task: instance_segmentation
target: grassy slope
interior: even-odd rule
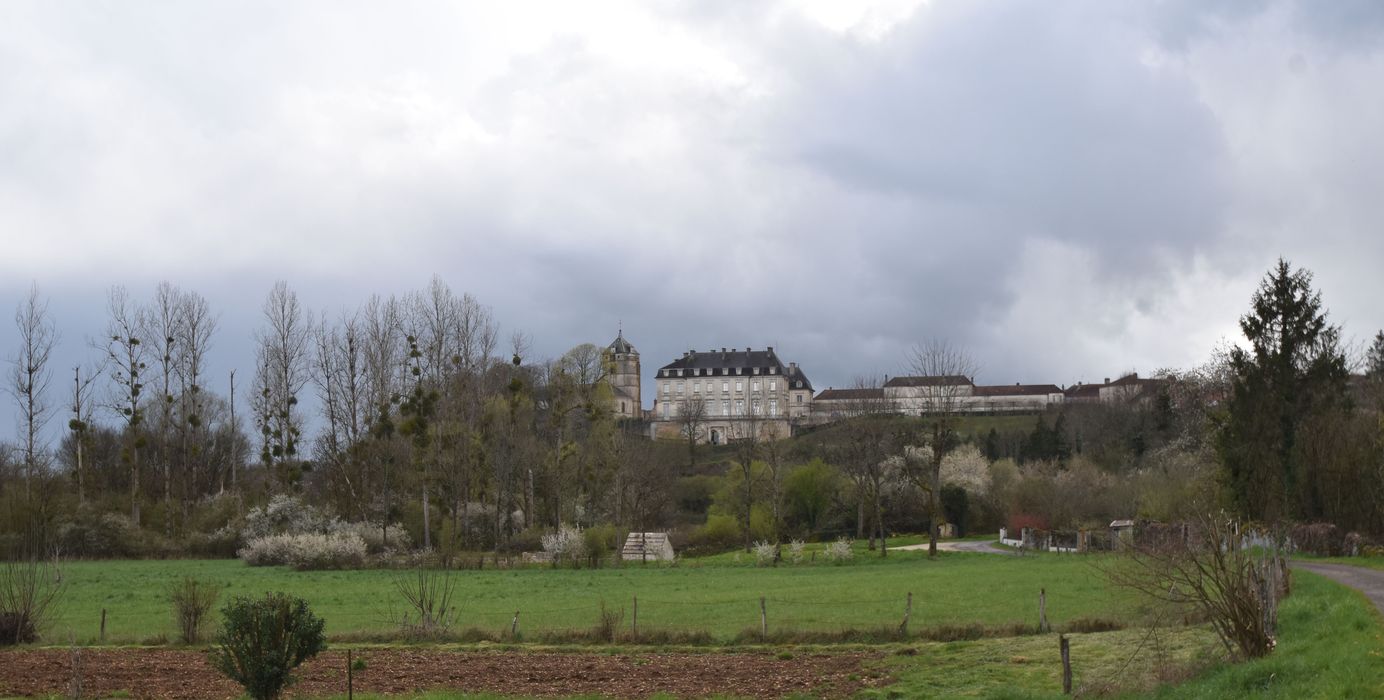
[[[1075,687],[1089,691],[1106,691],[1143,687],[1155,689],[1128,696],[1169,700],[1235,698],[1339,698],[1384,697],[1384,626],[1376,610],[1358,593],[1308,572],[1294,573],[1295,591],[1280,610],[1280,646],[1270,658],[1242,664],[1217,665],[1188,681],[1159,687],[1159,683],[1189,676],[1226,653],[1206,628],[1171,629],[1150,640],[1142,630],[1071,636]],[[921,645],[917,656],[895,657],[886,662],[898,675],[900,683],[876,694],[884,698],[892,691],[911,697],[1059,698],[1060,694],[1060,658],[1056,636],[1046,636]],[[1129,659],[1142,642],[1145,653]]]
[[[726,556],[678,565],[594,570],[533,569],[455,572],[463,625],[495,630],[507,626],[515,610],[520,610],[523,631],[587,628],[595,624],[601,600],[612,606],[627,606],[634,595],[639,595],[640,630],[705,630],[724,639],[759,624],[759,596],[767,597],[770,627],[821,630],[898,624],[907,592],[914,593],[914,629],[941,624],[1035,622],[1037,590],[1047,588],[1049,617],[1056,625],[1078,617],[1121,617],[1123,605],[1107,590],[1091,558],[1054,555],[1004,558],[991,555],[946,553],[935,562],[913,552],[892,554],[886,562],[861,553],[852,564],[840,566],[822,563],[756,569],[747,556],[738,563]],[[223,597],[281,590],[305,597],[326,621],[329,634],[390,630],[391,611],[399,609],[391,571],[296,572],[279,568],[250,568],[236,561],[116,561],[69,563],[64,571],[68,588],[57,610],[51,636],[89,640],[96,638],[102,608],[108,609],[108,640],[128,643],[172,633],[173,626],[164,591],[176,578],[190,574],[224,587]]]

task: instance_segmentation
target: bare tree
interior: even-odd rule
[[[697,395],[685,402],[679,402],[678,407],[677,421],[680,435],[687,441],[689,474],[696,467],[696,448],[706,435],[705,424],[709,414],[708,402],[704,397]]]
[[[72,401],[70,408],[73,414],[67,426],[73,435],[75,457],[74,466],[79,504],[85,503],[85,473],[84,454],[88,431],[91,424],[94,407],[91,394],[91,387],[100,374],[104,370],[104,366],[88,370],[84,379],[81,366],[76,366],[74,370]]]
[[[944,460],[960,443],[957,428],[958,419],[965,407],[965,402],[972,392],[976,364],[966,352],[943,340],[934,340],[915,346],[910,352],[908,358],[909,369],[915,377],[916,402],[924,425],[921,437],[928,451],[905,451],[905,474],[927,496],[929,517],[929,557],[936,557],[940,516],[941,467]]]
[[[178,346],[180,350],[175,370],[179,386],[179,434],[180,450],[187,476],[201,474],[209,484],[214,480],[219,491],[224,491],[226,474],[225,470],[213,468],[206,458],[209,447],[209,397],[205,385],[206,357],[211,347],[211,340],[218,326],[218,321],[205,298],[193,291],[183,291],[179,296],[180,318]],[[183,498],[185,514],[189,499]]]
[[[308,356],[310,323],[296,296],[282,280],[274,285],[263,306],[266,327],[256,334],[259,346],[256,391],[257,412],[263,443],[262,458],[267,466],[276,468],[282,487],[292,478],[288,468],[297,463],[299,446],[302,434],[302,415],[297,406],[299,395],[309,378]]]
[[[148,313],[145,308],[131,301],[124,287],[114,286],[108,294],[108,323],[105,348],[112,387],[110,407],[125,425],[123,458],[130,470],[131,521],[138,527],[140,521],[141,449],[145,441],[141,433],[144,414],[144,376],[147,366],[148,346],[144,344],[149,325]]]
[[[745,553],[751,552],[753,544],[753,536],[751,531],[753,506],[755,499],[755,483],[753,465],[760,455],[764,424],[762,418],[751,404],[744,413],[733,417],[730,428],[734,449],[737,459],[736,463],[743,478],[743,504],[742,523]]]
[[[171,283],[164,281],[157,286],[150,312],[151,329],[148,335],[154,352],[160,390],[157,400],[157,438],[152,451],[162,472],[165,534],[171,536],[173,527],[172,481],[174,416],[177,398],[174,394],[175,368],[180,362],[182,326],[180,293]]]
[[[20,450],[25,476],[25,492],[28,497],[33,479],[46,465],[46,449],[42,436],[44,428],[51,416],[51,406],[47,403],[46,394],[51,378],[51,372],[48,365],[52,350],[57,340],[57,333],[48,311],[47,301],[41,297],[36,282],[16,309],[15,321],[19,336],[19,351],[12,361],[13,367],[9,389],[17,404],[21,436]]]

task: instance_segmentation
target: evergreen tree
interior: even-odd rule
[[[1339,347],[1339,328],[1328,324],[1319,293],[1312,290],[1312,274],[1304,269],[1293,270],[1282,258],[1253,295],[1251,311],[1241,318],[1240,326],[1250,347],[1231,349],[1232,390],[1218,444],[1225,471],[1225,479],[1233,497],[1243,514],[1252,518],[1271,521],[1283,518],[1311,518],[1320,516],[1321,507],[1297,447],[1308,419],[1346,404],[1347,362]]]
[[[1376,382],[1384,382],[1384,330],[1377,333],[1371,346],[1367,352],[1365,362],[1365,372],[1367,377]]]

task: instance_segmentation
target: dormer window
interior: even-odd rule
[[[754,368],[753,369],[753,374],[756,375],[760,374],[760,368],[756,367]]]

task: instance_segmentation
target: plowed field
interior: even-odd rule
[[[640,698],[661,692],[689,698],[720,694],[757,698],[779,698],[792,693],[809,692],[826,697],[844,697],[865,686],[885,683],[882,675],[864,668],[869,654],[806,654],[783,658],[771,653],[634,653],[628,654],[477,652],[393,648],[356,650],[355,658],[364,660],[365,668],[354,673],[354,690],[381,693],[403,693],[428,690],[451,690],[545,697],[596,694],[617,698]],[[77,660],[83,697],[106,697],[113,694],[152,699],[237,698],[240,689],[213,669],[203,651],[144,648],[82,649]],[[69,693],[75,676],[73,652],[65,649],[35,649],[0,652],[0,696],[40,696]],[[346,652],[328,651],[302,667],[292,697],[314,697],[346,692]]]

